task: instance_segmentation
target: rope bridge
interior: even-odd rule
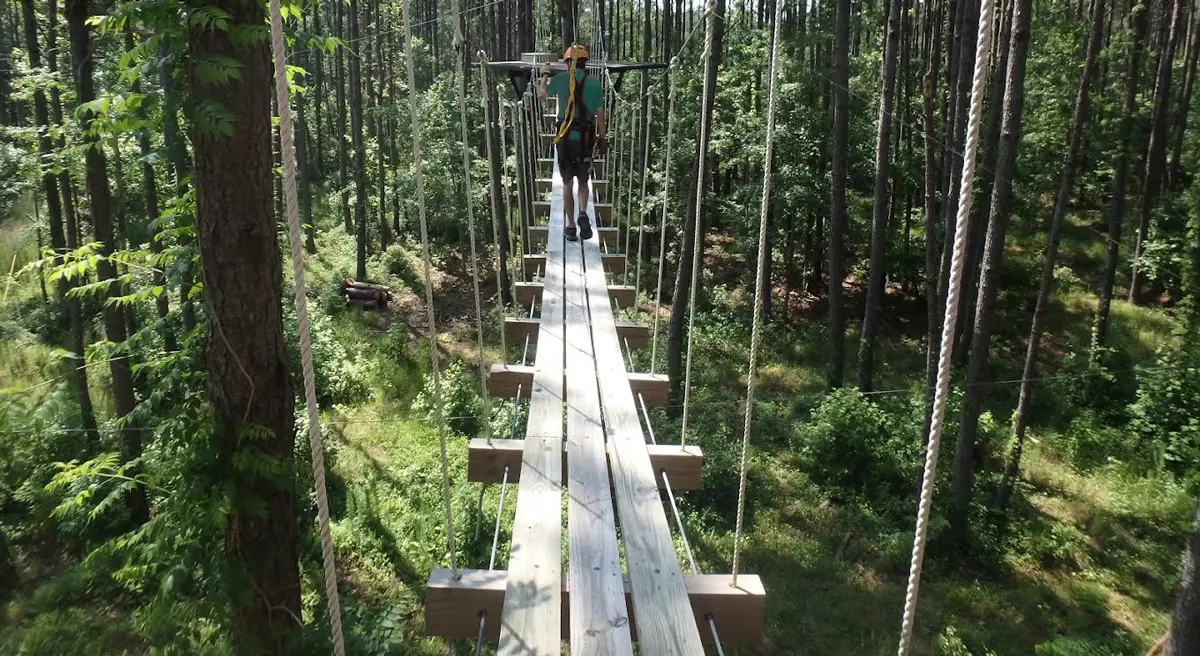
[[[633,307],[637,287],[611,284],[608,276],[626,272],[626,256],[607,252],[621,241],[612,221],[612,204],[596,203],[595,197],[611,200],[609,180],[594,179],[587,212],[598,221],[595,237],[583,242],[565,242],[561,179],[555,160],[543,156],[530,173],[536,175],[533,225],[526,226],[531,240],[544,250],[523,255],[527,281],[516,285],[516,302],[523,307],[540,307],[540,316],[505,320],[505,345],[535,345],[534,364],[493,364],[486,387],[489,396],[530,399],[524,439],[473,439],[469,445],[468,480],[484,483],[517,483],[518,493],[508,570],[437,569],[429,575],[426,599],[426,632],[432,636],[499,638],[499,654],[559,654],[566,639],[574,653],[633,654],[635,640],[643,654],[702,654],[702,641],[751,642],[762,638],[765,622],[765,591],[757,575],[719,575],[683,574],[659,489],[666,491],[674,509],[673,490],[698,489],[703,455],[697,446],[648,444],[638,410],[667,404],[667,376],[630,371],[623,349],[649,346],[649,325],[616,321],[614,307]],[[550,132],[546,121],[555,114],[535,108],[539,137]],[[564,504],[566,509],[566,536],[561,529]],[[534,147],[548,155],[547,143]]]

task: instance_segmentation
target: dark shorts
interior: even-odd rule
[[[558,142],[556,149],[560,173],[564,182],[576,178],[587,181],[591,173],[592,153],[585,151],[583,139],[570,139],[568,134]]]

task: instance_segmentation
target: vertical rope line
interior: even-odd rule
[[[471,195],[471,162],[467,116],[466,89],[467,85],[468,59],[461,27],[462,19],[458,0],[452,0],[452,14],[454,18],[454,46],[460,56],[459,82],[457,87],[462,146],[463,170],[463,187],[469,235],[471,268],[475,309],[478,357],[483,416],[484,437],[490,443],[491,439],[490,420],[490,402],[487,386],[487,368],[485,362],[483,316],[476,239],[476,226]]]
[[[759,248],[756,271],[756,284],[744,419],[739,487],[732,568],[731,586],[737,586],[743,537],[743,526],[748,464],[748,453],[752,426],[754,395],[757,370],[757,361],[761,340],[762,316],[765,296],[771,293],[770,285],[763,285],[764,271],[771,250],[767,247],[768,220],[771,186],[778,86],[779,62],[781,50],[781,30],[783,2],[776,0],[773,41],[769,59],[768,104],[766,127],[764,166],[759,231]]]
[[[280,0],[270,0],[269,5],[271,40],[276,97],[284,175],[284,205],[288,228],[294,283],[294,300],[297,312],[301,354],[302,371],[315,490],[317,501],[325,586],[329,611],[334,652],[338,656],[344,656],[345,650],[340,614],[340,600],[337,585],[336,563],[330,529],[330,516],[326,485],[321,426],[316,395],[305,282],[304,261],[297,195],[297,176],[294,151],[294,139],[285,66],[286,56]]]
[[[443,498],[450,566],[456,579],[459,575],[457,564],[446,441],[446,436],[439,359],[437,349],[437,331],[433,299],[433,287],[421,153],[421,127],[417,104],[413,54],[412,49],[412,27],[410,17],[410,0],[403,0],[402,5],[403,15],[410,115],[412,127],[414,169],[422,245],[422,252],[425,280],[425,291],[430,344],[431,372],[434,385],[435,406],[435,416],[438,428],[441,468],[443,488]]]
[[[636,147],[635,138],[639,121],[637,116],[632,112],[636,110],[630,108],[630,121],[628,127],[628,175],[626,181],[626,209],[625,213],[626,223],[624,258],[624,270],[622,278],[622,284],[628,284],[629,260],[633,220],[633,213],[632,204],[634,193],[634,168],[636,157]],[[640,106],[636,111],[641,115]],[[646,117],[642,116],[640,120],[644,121]]]
[[[648,126],[652,124],[653,116],[653,94],[647,99],[647,115],[643,121],[647,127],[644,132],[645,139],[642,163],[642,174],[640,198],[638,213],[638,232],[637,249],[635,259],[635,294],[640,293],[641,265],[644,241],[645,207],[650,149],[649,131]]]
[[[651,343],[651,357],[650,374],[656,373],[658,335],[660,319],[661,295],[665,262],[667,238],[666,232],[671,176],[671,161],[675,118],[676,72],[679,62],[677,57],[672,57],[668,67],[668,101],[666,150],[664,156],[664,172],[663,195],[659,233],[660,243],[654,311],[653,333]]]
[[[481,104],[485,125],[485,141],[490,166],[495,157],[492,135],[494,130],[499,130],[502,139],[503,132],[502,123],[493,121],[489,99],[488,72],[487,68],[488,58],[485,51],[479,50],[476,55],[479,59]],[[500,241],[499,230],[501,218],[501,200],[489,181],[489,194],[493,236],[493,242],[497,248],[496,271],[496,285],[498,301],[503,299],[503,280],[501,274],[502,258],[512,256],[513,235],[509,231],[509,253],[500,252]],[[501,331],[501,364],[507,364],[506,333],[505,323],[502,319],[500,327]],[[501,169],[495,173],[501,177],[501,185],[504,176],[503,163],[501,161]],[[510,269],[509,276],[510,281],[514,280],[513,273]],[[511,291],[515,299],[515,286]],[[490,428],[487,433],[490,444]],[[482,370],[480,375],[487,375]]]
[[[689,316],[681,431],[681,446],[686,446],[688,421],[690,412],[691,381],[697,289],[701,281],[700,268],[703,249],[702,236],[702,223],[704,190],[708,146],[710,81],[706,69],[704,74],[700,140],[695,210],[694,247],[692,266],[692,283],[689,296]],[[713,57],[713,37],[715,18],[713,7],[713,0],[708,0],[706,7],[706,27],[705,48],[701,59],[707,70],[707,61]]]
[[[955,328],[957,324],[964,255],[967,248],[968,227],[971,211],[970,199],[973,187],[983,99],[988,70],[987,55],[991,48],[993,19],[995,9],[993,0],[984,0],[977,29],[977,46],[970,100],[966,147],[963,158],[959,197],[966,200],[959,203],[946,302],[932,417],[920,495],[898,652],[898,656],[907,656],[910,650],[925,549],[940,442],[947,402]]]

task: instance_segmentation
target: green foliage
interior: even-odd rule
[[[426,375],[422,390],[413,403],[413,410],[430,421],[437,421],[440,400],[441,417],[446,423],[450,430],[459,435],[470,436],[478,435],[482,405],[478,390],[479,384],[472,372],[460,361],[456,360],[451,362],[440,375],[440,398],[432,375]]]
[[[807,460],[809,472],[814,481],[836,490],[838,494],[880,501],[908,493],[916,479],[916,465],[921,450],[919,431],[905,421],[900,421],[853,389],[844,388],[835,391],[820,402],[809,421],[797,427],[794,443]]]
[[[1111,650],[1102,644],[1090,639],[1070,636],[1060,636],[1038,645],[1034,649],[1035,656],[1118,656],[1119,652]]]
[[[1181,476],[1193,477],[1200,466],[1200,340],[1193,334],[1188,334],[1179,342],[1169,345],[1159,352],[1154,363],[1139,369],[1137,399],[1130,407],[1133,430],[1137,436],[1138,445],[1149,452],[1159,465]]]
[[[360,356],[338,340],[330,316],[314,304],[310,304],[308,309],[309,321],[309,334],[318,401],[323,408],[336,404],[355,404],[368,394],[366,364]],[[300,348],[297,318],[294,305],[285,303],[284,326],[288,355],[293,371],[300,371]]]

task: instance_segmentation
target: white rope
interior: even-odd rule
[[[976,159],[984,91],[988,70],[988,54],[991,48],[994,5],[993,0],[983,0],[977,31],[977,44],[966,139],[966,148],[963,157],[959,198],[963,200],[958,207],[941,342],[932,417],[916,523],[913,547],[898,652],[898,656],[907,656],[910,650],[916,606],[922,570],[939,448],[947,402],[954,343],[954,333],[957,323],[964,255],[966,251]]]
[[[695,209],[694,242],[692,269],[692,282],[689,298],[689,315],[681,431],[681,446],[686,446],[691,392],[691,380],[695,321],[697,297],[697,289],[701,281],[700,267],[702,260],[703,246],[702,239],[704,184],[708,146],[710,113],[709,107],[710,82],[707,73],[707,61],[714,56],[713,49],[713,36],[715,20],[713,9],[713,0],[708,0],[706,7],[706,30],[705,47],[701,60],[705,64],[701,116],[701,124]]]
[[[304,267],[304,254],[298,208],[296,166],[294,157],[294,140],[285,65],[286,60],[280,0],[270,0],[269,6],[274,76],[284,178],[284,204],[289,234],[294,283],[294,297],[298,318],[303,383],[304,387],[314,484],[317,502],[325,585],[330,617],[333,647],[336,656],[344,656],[345,650],[342,630],[335,558],[330,530],[330,516],[326,485],[321,426],[316,395],[308,316]]]
[[[417,90],[415,79],[410,18],[410,0],[404,0],[402,6],[405,29],[405,47],[409,102],[412,130],[414,170],[422,244],[422,252],[425,280],[425,290],[431,361],[431,373],[434,386],[435,416],[438,428],[441,468],[443,483],[443,499],[450,567],[454,572],[455,579],[460,575],[457,568],[455,539],[451,501],[451,491],[446,442],[446,431],[443,416],[443,403],[437,342],[437,332],[433,300],[433,286],[421,154],[421,128],[416,98]]]
[[[626,224],[624,256],[624,270],[622,280],[623,284],[628,284],[628,265],[629,261],[633,221],[632,204],[634,193],[634,169],[636,157],[635,136],[638,130],[638,117],[641,113],[639,108],[635,111],[639,114],[634,114],[635,109],[631,106],[630,113],[630,120],[628,131],[629,154],[628,159],[628,175],[626,181]],[[646,117],[642,116],[640,120],[644,121]]]
[[[744,509],[746,496],[749,445],[751,433],[758,353],[760,346],[764,297],[771,293],[770,285],[763,285],[764,274],[770,251],[768,244],[768,228],[778,86],[778,72],[781,47],[782,2],[777,0],[775,10],[773,44],[769,62],[768,105],[766,126],[764,166],[759,232],[759,248],[756,271],[756,287],[752,321],[752,331],[747,379],[747,385],[740,470],[740,476],[732,567],[732,587],[737,585],[743,536]]]
[[[490,422],[490,401],[487,388],[487,368],[485,362],[483,316],[476,241],[476,227],[471,194],[471,163],[469,137],[467,125],[467,110],[466,93],[468,61],[462,32],[458,0],[452,0],[452,14],[455,18],[454,23],[454,48],[460,52],[461,64],[459,72],[461,78],[457,86],[462,145],[464,179],[463,186],[470,245],[471,272],[475,306],[479,373],[482,399],[484,436],[490,444],[491,437]]]
[[[671,162],[675,117],[676,73],[679,62],[678,57],[673,57],[668,66],[668,88],[667,137],[664,158],[664,172],[663,195],[659,235],[660,239],[660,247],[655,298],[653,332],[651,343],[651,355],[650,374],[656,373],[656,361],[660,316],[661,296],[665,263],[667,238],[666,232],[671,176]]]

